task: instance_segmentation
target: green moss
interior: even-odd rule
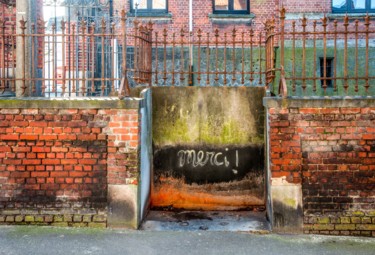
[[[35,222],[42,223],[44,222],[44,220],[43,216],[35,216]]]
[[[174,88],[167,91],[160,88],[153,90],[153,141],[156,146],[161,146],[181,144],[203,144],[216,146],[233,144],[238,145],[252,144],[264,144],[264,112],[260,109],[264,92],[262,89],[254,88],[239,89],[237,88],[203,88],[195,87],[193,88]]]
[[[25,222],[34,222],[35,219],[34,216],[27,215],[26,217],[25,215]]]
[[[330,218],[328,217],[322,217],[318,219],[318,223],[321,224],[329,224],[330,222]]]
[[[173,120],[169,121],[168,122],[166,118],[164,119],[155,120],[153,127],[154,127],[153,132],[154,141],[156,144],[169,143],[177,141],[185,142],[189,142],[190,141],[190,137],[188,136],[189,130],[188,126],[184,120],[182,119],[178,119],[174,121]],[[169,122],[170,123],[169,125],[165,124]]]
[[[355,216],[363,216],[366,214],[364,212],[360,211],[356,211],[352,212],[352,215]]]
[[[243,144],[249,142],[246,136],[246,132],[239,127],[239,123],[233,120],[225,121],[221,126],[216,126],[211,122],[202,123],[201,127],[202,126],[199,138],[201,142],[208,144],[214,145],[221,144]]]
[[[341,224],[349,224],[350,222],[350,217],[340,217]]]
[[[234,120],[229,120],[217,126],[217,122],[208,120],[200,124],[192,124],[191,122],[189,127],[188,119],[179,118],[174,121],[170,121],[168,126],[165,121],[156,121],[154,130],[153,131],[155,144],[166,144],[178,142],[179,143],[193,143],[198,142],[211,145],[230,144],[235,144],[239,145],[248,143],[250,142],[254,144],[264,144],[264,137],[260,135],[249,136],[247,131],[241,128],[241,124]],[[198,131],[198,136],[193,135],[194,131]]]
[[[295,200],[290,198],[287,198],[283,200],[284,204],[293,208],[295,208],[297,203],[296,202]]]

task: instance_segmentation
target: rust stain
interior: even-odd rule
[[[177,209],[200,210],[237,210],[257,206],[261,206],[265,205],[263,192],[258,188],[252,189],[248,186],[249,182],[246,180],[237,181],[237,182],[213,184],[197,185],[195,184],[191,185],[187,184],[182,180],[171,178],[172,177],[166,178],[164,177],[159,179],[159,183],[155,185],[151,197],[151,207],[172,207]],[[237,185],[238,189],[235,188]]]

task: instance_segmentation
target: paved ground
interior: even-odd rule
[[[180,212],[168,211],[150,211],[145,220],[142,226],[142,230],[146,230],[171,231],[169,230],[184,231],[188,230],[191,231],[197,230],[214,231],[230,231],[241,232],[264,233],[270,233],[270,226],[266,219],[265,212],[241,211],[184,211]]]
[[[55,255],[64,254],[126,254],[139,255],[158,254],[168,255],[189,254],[202,254],[206,255],[215,254],[253,254],[262,255],[273,254],[282,255],[301,254],[305,255],[314,254],[325,255],[323,254],[356,255],[366,254],[375,255],[375,238],[359,238],[292,235],[277,235],[273,234],[261,235],[234,232],[182,231],[141,231],[82,229],[42,227],[12,226],[0,226],[0,254],[12,255],[19,254],[36,255],[51,254]]]

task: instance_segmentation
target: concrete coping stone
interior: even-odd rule
[[[142,102],[142,98],[125,98],[121,100],[116,97],[85,97],[63,98],[55,98],[33,97],[18,98],[12,97],[14,98],[0,98],[0,108],[8,108],[12,109],[16,108],[21,109],[35,108],[50,109],[67,109],[71,108],[86,109],[136,109],[140,108],[140,103]]]
[[[285,98],[275,97],[267,97],[263,98],[263,105],[267,108],[314,108],[354,108],[375,107],[375,97],[373,96],[364,97],[358,96],[350,96],[342,97],[336,96],[338,97],[289,97]]]

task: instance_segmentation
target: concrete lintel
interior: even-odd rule
[[[27,97],[23,98],[0,98],[0,108],[6,108],[13,109],[11,108],[24,109],[40,108],[45,109],[47,108],[52,109],[66,109],[70,108],[87,109],[136,109],[140,108],[141,98],[126,98],[123,100],[119,100],[118,98],[104,97],[87,97],[65,98],[40,98]]]
[[[263,98],[263,105],[267,108],[274,108],[278,109],[287,108],[338,108],[375,107],[375,97],[351,97],[346,97],[293,97],[283,98],[271,97],[267,97]]]
[[[277,232],[290,233],[297,233],[303,231],[303,219],[302,192],[302,188],[301,184],[294,184],[288,183],[281,178],[271,178],[271,185],[270,189],[271,193],[272,214],[272,221],[273,231]]]

